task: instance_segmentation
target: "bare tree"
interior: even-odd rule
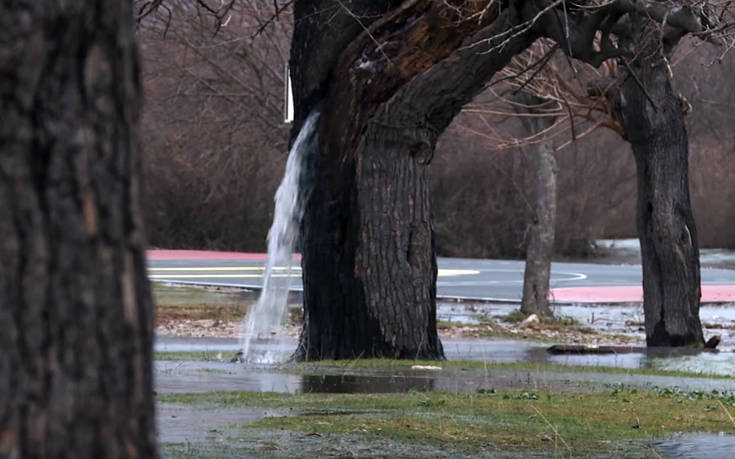
[[[521,305],[521,311],[526,314],[536,314],[547,317],[553,316],[549,303],[548,295],[551,270],[551,260],[554,248],[557,193],[556,179],[557,173],[553,142],[543,137],[540,142],[531,145],[531,165],[534,174],[533,219],[529,230]],[[522,106],[518,108],[522,123],[531,136],[538,136],[553,126],[555,117],[543,116],[544,100],[524,92],[518,92],[514,100]]]
[[[615,67],[618,79],[603,75],[582,81],[576,68],[571,66],[577,85],[571,85],[552,68],[541,81],[531,85],[537,94],[560,96],[569,111],[570,130],[575,139],[574,119],[582,112],[586,119],[596,121],[585,133],[603,125],[616,130],[632,145],[638,172],[638,229],[642,252],[647,341],[650,346],[702,345],[703,340],[699,315],[700,280],[698,243],[688,190],[688,139],[683,118],[688,106],[672,90],[669,58],[672,50],[683,36],[689,33],[723,44],[726,50],[732,45],[728,30],[731,26],[722,19],[730,14],[729,5],[708,4],[695,9],[690,5],[663,5],[653,2],[609,2],[593,6],[564,26],[548,14],[538,21],[543,33],[556,41],[543,56],[550,56],[558,45],[569,58],[575,57],[597,68],[613,57],[620,64]],[[529,84],[546,63],[543,58],[511,76],[515,84],[522,88]],[[529,78],[521,76],[534,70]]]
[[[145,169],[149,184],[149,198],[146,205],[152,244],[158,246],[236,250],[262,250],[273,211],[273,196],[285,163],[288,129],[283,122],[283,80],[292,26],[290,11],[283,11],[266,28],[261,27],[275,15],[273,2],[258,1],[237,3],[215,15],[193,1],[173,0],[164,3],[141,20],[138,30],[143,49],[144,83],[147,95],[142,136],[145,149]]]

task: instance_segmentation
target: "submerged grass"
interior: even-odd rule
[[[397,443],[419,443],[459,449],[470,454],[481,454],[490,450],[546,451],[564,455],[611,452],[623,442],[633,441],[639,449],[652,439],[664,437],[676,432],[699,431],[735,431],[732,421],[733,400],[713,395],[700,397],[681,392],[641,391],[621,387],[605,392],[574,394],[549,391],[485,391],[473,393],[415,392],[400,394],[287,394],[244,392],[218,392],[199,394],[163,394],[158,396],[158,402],[207,404],[232,408],[238,406],[289,409],[292,415],[268,417],[240,427],[244,430],[260,429],[297,432],[305,435],[322,436],[358,435],[366,439],[388,438]]]
[[[603,366],[593,366],[524,362],[493,362],[460,360],[450,361],[403,360],[381,359],[357,359],[355,360],[327,360],[323,361],[283,365],[279,369],[284,372],[306,374],[314,374],[325,373],[335,370],[364,369],[395,370],[411,370],[413,366],[429,366],[455,370],[508,370],[542,372],[587,373],[681,377],[728,379],[731,376],[696,372],[647,368],[627,368]],[[235,352],[231,350],[210,350],[191,352],[154,352],[154,360],[163,361],[223,361],[228,362],[235,356]]]
[[[461,360],[453,361],[424,361],[418,360],[414,361],[383,359],[357,359],[355,360],[331,360],[297,364],[294,368],[303,371],[317,371],[324,368],[339,368],[343,369],[356,368],[370,368],[407,370],[416,365],[425,366],[437,366],[448,369],[489,370],[498,369],[535,371],[540,372],[600,373],[634,375],[669,376],[676,377],[694,377],[724,379],[729,379],[729,376],[672,370],[663,370],[652,368],[627,368],[603,366],[592,366],[557,364],[529,362],[494,362]]]
[[[235,356],[235,352],[231,350],[212,350],[208,351],[178,352],[154,352],[154,360],[167,361],[226,361],[228,362]]]

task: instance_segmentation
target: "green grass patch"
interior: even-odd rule
[[[255,292],[248,292],[228,290],[218,290],[211,288],[183,287],[178,286],[174,287],[157,284],[153,284],[153,290],[156,318],[158,322],[163,321],[210,320],[226,322],[239,321],[246,314],[248,306],[254,302],[257,297]]]
[[[228,350],[218,351],[214,350],[214,351],[188,352],[154,352],[154,360],[167,361],[225,361],[229,362],[235,355],[235,351]]]
[[[205,403],[231,407],[238,406],[292,409],[293,416],[262,418],[241,428],[246,429],[284,430],[313,435],[357,435],[367,438],[389,438],[397,442],[415,442],[474,450],[479,454],[490,446],[502,450],[522,450],[556,452],[564,455],[610,451],[625,441],[635,441],[642,445],[651,439],[665,437],[676,432],[705,431],[734,431],[735,427],[731,418],[735,398],[722,394],[703,394],[694,397],[689,393],[662,390],[641,392],[620,387],[606,392],[577,394],[542,391],[485,391],[473,393],[413,392],[401,394],[286,394],[243,392],[220,392],[200,394],[160,394],[158,402]]]
[[[257,299],[257,292],[251,292],[228,289],[219,289],[211,287],[197,287],[169,286],[158,283],[152,283],[154,302],[157,307],[185,307],[208,306],[223,306],[238,307],[246,303],[249,303]]]

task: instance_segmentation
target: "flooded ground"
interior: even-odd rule
[[[156,341],[157,352],[205,352],[212,355],[210,361],[156,361],[156,390],[171,392],[194,392],[202,390],[236,390],[282,392],[340,392],[430,390],[463,391],[494,387],[541,387],[566,390],[582,387],[600,387],[606,384],[620,382],[642,387],[674,385],[689,390],[735,390],[735,379],[690,378],[599,373],[573,373],[503,369],[495,369],[488,372],[480,370],[457,370],[396,372],[379,368],[368,372],[362,369],[339,369],[340,374],[346,377],[338,382],[325,371],[322,379],[300,374],[303,370],[293,365],[253,365],[228,362],[238,349],[238,341],[230,339],[207,339],[167,338]],[[689,349],[662,349],[613,354],[556,355],[548,353],[546,344],[509,340],[467,340],[445,340],[444,346],[447,359],[500,363],[524,362],[541,366],[552,364],[579,366],[656,369],[726,376],[735,375],[735,352],[699,352]],[[285,359],[296,344],[281,341],[278,345]],[[257,347],[269,347],[270,343],[261,341],[253,345]]]
[[[444,339],[443,344],[447,360],[468,360],[498,363],[529,362],[528,363],[627,368],[644,368],[728,376],[735,376],[735,352],[727,351],[712,352],[689,349],[649,349],[641,348],[640,352],[629,352],[614,354],[568,354],[556,355],[546,352],[549,344],[515,340],[495,339]],[[211,354],[210,360],[228,362],[240,349],[237,339],[219,338],[158,338],[155,347],[156,352],[205,352]],[[255,351],[281,355],[284,363],[297,344],[294,339],[282,339],[276,342],[260,341],[253,343]]]
[[[706,433],[698,433],[678,435],[669,439],[654,442],[654,446],[658,452],[662,457],[683,459],[718,458],[726,459],[735,456],[735,435],[723,433]]]
[[[601,334],[625,336],[643,343],[645,339],[643,308],[641,304],[612,304],[606,305],[581,304],[577,305],[557,305],[553,308],[555,316],[571,318],[581,325]],[[440,301],[437,305],[437,318],[441,321],[458,324],[476,324],[487,318],[496,321],[501,321],[509,314],[518,309],[518,304],[481,302],[454,302]],[[735,304],[718,304],[716,305],[703,305],[700,309],[700,316],[704,329],[705,339],[719,334],[721,338],[719,349],[724,350],[735,350]]]
[[[450,362],[469,361],[465,364],[439,363],[441,370],[352,366],[257,365],[229,362],[241,347],[237,338],[191,338],[158,336],[155,346],[156,353],[183,353],[178,357],[155,361],[155,389],[158,394],[177,394],[243,391],[247,393],[276,394],[399,394],[404,397],[427,394],[490,394],[504,390],[528,391],[529,397],[544,393],[584,394],[646,391],[692,397],[735,392],[735,305],[705,305],[700,312],[706,336],[721,335],[720,353],[690,350],[637,350],[612,354],[557,355],[546,352],[551,342],[536,342],[525,339],[442,338],[446,356]],[[389,436],[366,434],[384,414],[364,414],[367,424],[347,433],[325,433],[319,425],[351,420],[352,412],[305,413],[314,417],[314,427],[302,431],[263,427],[242,429],[255,423],[304,415],[304,411],[288,408],[264,408],[207,404],[194,406],[178,402],[157,403],[157,416],[163,458],[222,457],[321,457],[325,456],[418,457],[549,457],[567,454],[551,430],[532,438],[537,445],[498,446],[489,442],[474,449],[433,443],[409,436],[397,442]],[[650,437],[645,441],[635,440],[607,443],[599,457],[735,457],[735,421],[726,420],[734,408],[712,402],[697,409],[725,419],[719,430]],[[642,306],[641,305],[558,305],[554,312],[593,330],[598,336],[630,337],[633,347],[644,342]],[[182,327],[179,309],[186,306],[186,320],[202,324],[202,332],[221,327],[221,336],[232,336],[231,316],[241,316],[242,293],[233,290],[216,305],[218,316],[211,317],[210,298],[201,299],[202,307],[192,307],[190,292],[183,299],[166,289],[158,300],[171,306],[158,310],[168,313],[158,330],[176,335]],[[445,323],[465,325],[501,324],[519,305],[487,302],[465,303],[445,301],[438,304],[438,319]],[[284,362],[297,345],[293,335],[279,340],[258,340],[252,344],[259,352],[279,355]],[[640,263],[637,247],[629,241],[612,248],[609,257],[598,261],[613,263]],[[735,251],[702,251],[702,267],[735,268]],[[658,370],[666,372],[683,372],[713,376],[698,377],[681,374],[657,374]],[[205,360],[188,359],[185,353],[203,353]],[[538,418],[533,412],[522,420],[522,424]],[[406,414],[406,424],[412,423],[414,414]],[[508,333],[525,334],[517,326]],[[585,451],[584,457],[595,457],[595,452]],[[621,404],[623,411],[636,408]],[[624,369],[613,372],[606,367]],[[631,429],[639,429],[637,420]]]
[[[206,362],[181,359],[155,361],[155,392],[162,394],[229,392],[304,394],[474,393],[481,394],[499,390],[558,391],[578,394],[615,390],[668,390],[678,393],[735,393],[735,379],[660,375],[625,372],[612,373],[601,367],[642,368],[691,371],[725,375],[735,374],[735,353],[665,350],[602,355],[552,355],[546,351],[548,344],[513,340],[461,339],[444,340],[445,353],[450,361],[485,362],[489,364],[456,365],[437,363],[441,370],[404,368],[307,366],[294,364],[258,365],[229,362],[240,347],[236,339],[210,338],[157,338],[156,352],[205,352]],[[477,457],[477,450],[468,453],[452,448],[357,434],[325,434],[249,428],[244,430],[239,427],[268,418],[298,415],[297,411],[207,405],[195,407],[180,403],[158,403],[159,442],[163,445],[163,457],[263,457],[322,457],[326,455],[349,455],[362,450],[362,455],[392,457],[402,450],[402,457]],[[656,441],[652,444],[626,443],[621,450],[624,457],[647,456],[649,449],[661,457],[728,457],[733,447],[733,436],[704,433],[681,435]],[[492,448],[481,454],[490,457],[549,457],[557,455],[557,450],[537,451]],[[295,348],[295,339],[275,343],[261,340],[252,344],[265,352],[278,352],[286,356]],[[585,367],[584,371],[550,369],[548,364],[600,366],[600,371]],[[525,362],[528,366],[517,368],[493,365]],[[612,457],[606,453],[599,457]]]
[[[601,250],[593,262],[621,264],[640,264],[641,260],[639,239],[634,238],[628,239],[606,239],[594,241]],[[735,250],[718,248],[709,248],[705,249],[700,249],[700,264],[702,268],[731,269],[735,269]]]

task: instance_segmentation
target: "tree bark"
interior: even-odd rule
[[[531,161],[535,182],[533,198],[533,219],[528,235],[521,307],[521,312],[528,315],[533,314],[549,317],[553,316],[548,297],[551,268],[551,259],[553,254],[555,234],[556,202],[556,179],[557,171],[553,145],[551,139],[543,138],[540,142],[530,146],[531,154]],[[521,122],[530,134],[537,135],[554,124],[554,117],[521,117]],[[519,93],[515,100],[529,107],[525,112],[534,113],[533,107],[542,105],[544,100],[526,93]]]
[[[635,24],[638,31],[635,37],[635,58],[626,66],[625,77],[616,100],[616,110],[635,157],[637,170],[637,229],[641,246],[646,337],[648,346],[701,346],[704,342],[699,314],[700,298],[700,271],[697,233],[690,200],[688,182],[688,140],[682,107],[672,88],[671,79],[662,55],[658,28],[640,18]]]
[[[428,1],[406,2],[374,23],[369,32],[353,38],[339,56],[320,103],[319,151],[314,153],[313,176],[305,209],[302,238],[304,289],[304,324],[295,358],[309,360],[366,357],[419,358],[432,359],[444,357],[437,333],[435,296],[436,266],[429,205],[427,167],[432,157],[436,139],[463,105],[482,88],[487,80],[533,40],[523,33],[500,50],[481,54],[499,43],[490,39],[483,48],[462,47],[464,43],[490,38],[520,19],[514,10],[491,9],[481,20],[459,20],[445,3]],[[309,64],[292,50],[292,69]],[[295,100],[308,100],[302,93]]]
[[[0,311],[0,458],[74,457],[79,458],[156,458],[152,387],[152,305],[146,273],[140,203],[140,166],[136,130],[140,100],[138,62],[130,1],[121,0],[7,2],[0,13],[0,104]]]

